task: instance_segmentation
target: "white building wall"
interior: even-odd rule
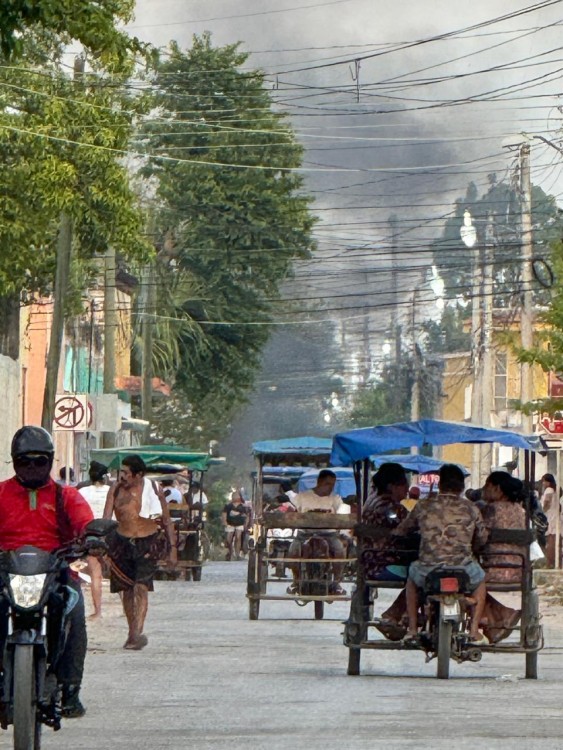
[[[0,433],[0,481],[13,476],[10,454],[11,441],[14,434],[21,425],[20,412],[20,363],[4,355],[0,355],[0,393],[2,397],[0,408],[0,422],[2,426]]]

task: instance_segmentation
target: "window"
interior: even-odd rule
[[[507,354],[504,352],[497,352],[495,359],[494,394],[494,409],[496,413],[507,410],[508,406],[508,383],[507,360]]]

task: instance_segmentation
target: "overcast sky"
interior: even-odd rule
[[[414,248],[436,234],[455,197],[464,193],[470,178],[483,187],[491,170],[503,177],[513,160],[500,144],[507,135],[524,130],[555,139],[561,126],[561,71],[563,67],[563,2],[540,3],[539,9],[495,23],[489,21],[533,6],[523,0],[474,0],[470,3],[446,0],[298,0],[139,0],[131,32],[161,47],[174,39],[187,48],[193,34],[210,30],[217,45],[239,41],[251,54],[250,65],[262,68],[277,87],[274,96],[292,113],[295,130],[307,149],[303,167],[322,219],[316,233],[321,248],[331,249],[389,243],[388,215],[395,212],[405,244]],[[540,143],[533,150],[533,179],[549,192],[562,192],[561,156]],[[360,60],[358,87],[355,81],[356,59]],[[479,24],[486,24],[464,33],[455,32]],[[447,38],[425,41],[446,34]]]

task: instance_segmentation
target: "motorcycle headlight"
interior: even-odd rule
[[[15,604],[20,607],[25,608],[31,608],[35,606],[40,602],[46,577],[46,574],[27,575],[27,576],[10,574],[10,586]]]

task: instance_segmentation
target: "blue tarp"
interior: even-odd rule
[[[295,479],[301,476],[307,469],[307,467],[299,466],[263,466],[263,479],[270,482],[277,480],[279,481]],[[253,470],[251,474],[252,479],[257,479],[258,472]]]
[[[335,473],[337,477],[334,493],[339,495],[344,498],[350,495],[356,495],[357,492],[353,469],[340,467],[328,467]],[[306,471],[300,478],[297,485],[297,491],[300,492],[311,489],[316,485],[318,475],[321,469],[312,469]]]
[[[421,474],[428,473],[437,473],[441,467],[446,462],[442,460],[422,455],[401,455],[386,454],[382,455],[371,456],[371,459],[377,469],[382,463],[392,462],[399,463],[407,471]],[[457,464],[466,477],[471,473],[463,465]]]
[[[252,445],[252,451],[254,455],[292,455],[315,456],[329,455],[332,447],[332,441],[330,438],[306,437],[299,437],[276,440],[270,440],[257,442]]]
[[[544,446],[539,436],[526,436],[509,431],[476,426],[465,423],[446,422],[438,420],[425,419],[407,423],[398,423],[358,429],[337,434],[334,438],[330,462],[335,466],[348,466],[357,461],[368,458],[373,455],[415,446],[421,448],[425,445],[445,445],[459,443],[496,443],[506,446],[529,450],[543,450]]]

